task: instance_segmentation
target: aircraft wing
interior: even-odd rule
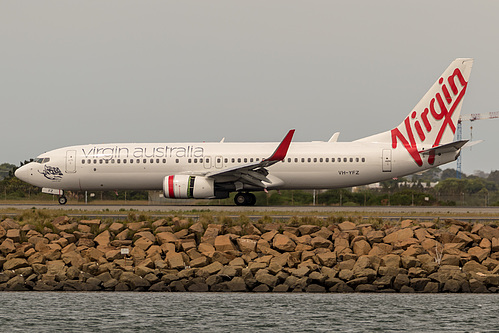
[[[251,163],[237,166],[221,170],[214,171],[204,174],[204,176],[214,178],[215,180],[220,179],[224,179],[245,184],[247,184],[263,188],[267,186],[262,182],[273,183],[266,177],[269,173],[266,168],[284,159],[286,155],[295,131],[293,128],[287,134],[276,149],[271,156],[259,162]]]

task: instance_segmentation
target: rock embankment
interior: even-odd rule
[[[403,221],[396,226],[379,226],[346,222],[324,226],[312,225],[291,226],[281,223],[248,223],[234,226],[212,223],[193,223],[176,218],[151,222],[102,222],[98,220],[73,220],[64,215],[42,225],[24,224],[8,218],[0,222],[0,291],[32,290],[37,291],[163,291],[302,292],[472,292],[476,293],[499,292],[499,229],[495,226],[448,220],[441,225],[429,222]]]

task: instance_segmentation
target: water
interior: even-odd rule
[[[238,293],[99,293],[27,292],[1,292],[0,297],[0,332],[224,332],[499,332],[499,295],[445,294],[264,294]]]

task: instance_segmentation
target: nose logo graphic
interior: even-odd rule
[[[39,171],[40,173],[44,175],[44,177],[50,180],[56,181],[60,181],[62,179],[63,175],[63,174],[59,168],[57,167],[53,167],[45,165],[43,171]]]

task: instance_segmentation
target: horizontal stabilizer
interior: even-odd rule
[[[419,151],[419,153],[426,154],[434,153],[439,154],[447,153],[451,152],[455,152],[461,149],[469,140],[459,140],[461,141],[457,141],[442,145]]]

